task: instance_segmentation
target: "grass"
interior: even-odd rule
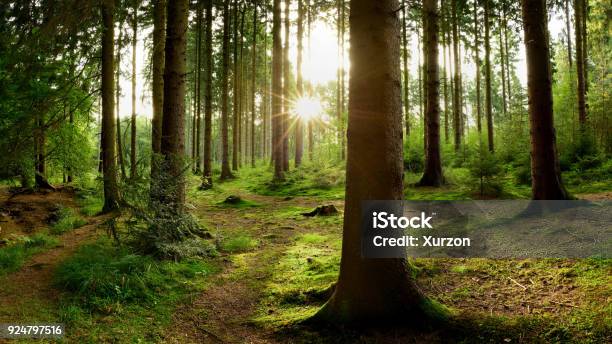
[[[246,234],[238,234],[226,239],[221,240],[221,250],[227,252],[234,253],[248,251],[254,248],[259,244],[257,240],[253,239],[250,235]]]
[[[95,192],[88,192],[84,191],[77,194],[77,202],[80,208],[81,215],[90,216],[94,216],[101,212],[103,207],[103,198]]]
[[[88,223],[87,221],[81,217],[77,215],[73,209],[67,207],[63,207],[55,212],[56,219],[51,226],[49,232],[55,235],[60,235],[67,232],[80,227]]]
[[[55,274],[55,285],[69,293],[61,302],[57,312],[57,318],[73,329],[68,335],[70,341],[86,343],[107,342],[158,342],[162,340],[164,328],[170,324],[175,308],[188,297],[203,290],[210,276],[218,271],[217,266],[202,260],[186,260],[179,262],[160,262],[150,257],[136,254],[126,247],[116,247],[107,239],[81,247],[75,254],[59,266]]]
[[[21,237],[15,242],[3,248],[0,248],[0,276],[12,272],[17,271],[29,257],[48,248],[52,247],[58,244],[58,240],[43,233],[39,233],[30,237]]]

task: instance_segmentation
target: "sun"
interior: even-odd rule
[[[318,116],[322,114],[322,106],[320,100],[310,97],[303,97],[296,100],[294,104],[294,111],[297,116],[302,120],[306,122],[311,120]]]

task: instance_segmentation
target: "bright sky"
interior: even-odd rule
[[[336,72],[339,66],[338,59],[337,34],[335,25],[327,23],[321,20],[315,20],[312,25],[311,34],[311,48],[309,49],[305,28],[304,47],[304,59],[303,72],[304,78],[316,84],[323,84],[336,79]],[[150,89],[145,83],[147,78],[145,69],[149,52],[141,38],[137,45],[137,80],[136,84],[137,104],[137,115],[151,117],[152,107],[151,102]],[[120,106],[120,116],[123,118],[131,116],[131,58],[132,50],[130,46],[122,49],[121,59],[122,76],[120,82],[121,91]],[[522,85],[526,87],[526,69],[524,44],[519,44],[517,68],[517,74]],[[553,40],[561,39],[561,33],[565,24],[560,16],[554,15],[549,23],[549,29]],[[297,53],[297,27],[293,25],[291,29],[290,61],[296,61]],[[467,79],[475,77],[475,65],[463,61],[462,71]],[[416,74],[417,64],[417,56],[413,54],[411,61],[411,74]],[[349,45],[348,40],[345,45],[346,50],[344,63],[348,71],[349,65],[349,58],[348,53]],[[412,51],[417,51],[416,37],[411,37]],[[151,29],[139,32],[138,37],[148,37]],[[290,16],[294,19],[297,14],[294,8]],[[348,31],[345,36],[348,39]],[[462,51],[462,57],[466,52]],[[439,61],[442,63],[442,56]]]

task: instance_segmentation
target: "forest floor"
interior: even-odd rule
[[[87,225],[53,236],[48,245],[26,254],[21,265],[0,275],[0,323],[43,321],[67,323],[67,341],[74,342],[246,343],[384,343],[465,341],[470,342],[604,342],[612,337],[612,267],[609,260],[585,259],[578,260],[560,259],[495,260],[489,259],[416,259],[410,261],[416,268],[419,283],[427,295],[447,306],[454,315],[455,323],[451,329],[433,330],[425,333],[401,328],[392,328],[365,332],[352,329],[318,329],[298,324],[320,309],[336,279],[340,260],[343,196],[337,188],[326,189],[301,197],[285,196],[286,189],[263,192],[243,178],[219,184],[211,191],[197,191],[195,179],[189,193],[189,206],[205,228],[212,232],[219,255],[207,259],[205,267],[195,274],[177,278],[171,288],[161,290],[153,301],[118,300],[93,306],[60,287],[54,279],[54,271],[79,250],[110,241],[99,228],[106,218],[84,215]],[[58,204],[76,209],[85,207],[71,192],[10,196],[3,187],[0,201],[3,227],[12,229],[0,233],[0,240],[21,235],[33,236],[48,231],[48,219],[56,210]],[[341,211],[339,215],[308,217],[302,215],[318,206],[332,204]],[[610,191],[580,196],[594,200],[611,199]],[[413,198],[437,197],[435,190],[416,190]],[[223,202],[230,195],[240,196],[241,201],[230,205]],[[441,190],[447,194],[454,190]]]

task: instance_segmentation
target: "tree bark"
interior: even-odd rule
[[[255,101],[256,93],[256,73],[257,49],[258,21],[258,2],[255,0],[253,4],[253,37],[251,51],[251,61],[252,65],[251,72],[251,119],[250,123],[251,127],[251,134],[250,138],[251,148],[251,166],[255,168],[255,162],[256,158],[255,151],[255,129],[256,107]]]
[[[476,103],[477,125],[477,129],[479,136],[482,131],[482,118],[481,99],[480,90],[481,86],[480,63],[479,48],[480,50],[479,39],[478,14],[478,6],[477,1],[474,1],[474,56],[476,68]]]
[[[459,35],[458,30],[457,7],[457,0],[452,0],[452,17],[453,25],[452,23],[453,46],[454,68],[454,84],[455,84],[453,96],[453,112],[454,140],[455,150],[458,151],[461,145],[461,112],[462,108],[461,103],[462,103],[461,96],[461,63],[459,55]]]
[[[577,86],[578,108],[579,122],[581,131],[585,130],[587,121],[586,106],[586,81],[585,64],[584,37],[584,23],[583,25],[584,17],[584,0],[575,0],[574,5],[575,19],[576,51]]]
[[[361,257],[361,201],[378,199],[398,200],[403,198],[401,73],[400,68],[400,23],[396,13],[399,4],[397,0],[351,0],[350,26],[351,74],[349,81],[349,112],[348,135],[347,178],[342,254],[339,278],[331,298],[312,320],[340,323],[353,323],[368,324],[415,320],[426,322],[431,319],[423,311],[426,300],[412,278],[405,258],[386,259],[365,259]],[[426,10],[435,12],[435,0],[425,0]],[[372,68],[372,61],[377,61],[377,68]]]
[[[226,179],[233,178],[230,168],[229,161],[228,123],[228,80],[229,58],[230,15],[229,10],[229,0],[224,0],[223,5],[223,23],[224,27],[223,32],[222,55],[221,93],[221,138],[222,152],[221,161],[222,165],[220,178],[223,180]]]
[[[491,72],[490,53],[490,15],[489,0],[484,0],[484,14],[485,36],[484,40],[485,46],[485,107],[487,123],[488,145],[489,151],[493,152],[494,150],[492,106]]]
[[[202,54],[202,35],[203,7],[199,1],[197,7],[197,32],[196,36],[197,40],[196,49],[197,60],[196,69],[197,73],[195,74],[197,86],[196,87],[196,94],[195,125],[195,158],[194,165],[196,174],[200,174],[202,170],[201,147],[201,107],[201,88],[202,80],[201,74],[203,61]]]
[[[166,22],[166,0],[155,0],[154,4],[153,15],[154,24],[153,33],[152,70],[152,104],[153,108],[152,127],[152,149],[151,172],[151,196],[153,200],[156,194],[160,190],[153,190],[158,187],[157,183],[157,179],[159,175],[160,162],[159,155],[161,152],[161,144],[163,109],[164,83],[163,77],[164,73],[165,53],[164,53]]]
[[[426,86],[425,121],[427,137],[427,142],[424,173],[418,185],[427,186],[440,186],[443,182],[440,151],[440,128],[439,119],[440,115],[439,96],[439,74],[438,57],[439,53],[438,40],[439,25],[438,20],[437,0],[431,0],[425,3],[424,10],[424,26],[426,58]]]
[[[116,61],[115,100],[116,111],[115,115],[116,121],[116,132],[117,150],[118,162],[120,167],[121,175],[122,179],[126,180],[126,174],[124,158],[123,153],[123,146],[121,136],[120,104],[120,93],[121,61],[121,49],[123,34],[122,26],[120,23],[119,28],[119,33],[117,45]]]
[[[408,142],[410,131],[410,115],[409,111],[410,107],[409,98],[409,78],[408,49],[407,20],[407,11],[406,7],[407,5],[405,0],[402,0],[402,46],[403,68],[403,99],[404,111],[405,133],[405,141]]]
[[[297,34],[297,41],[298,45],[297,52],[297,78],[296,83],[297,99],[301,99],[304,95],[302,70],[303,52],[303,23],[304,11],[303,0],[298,0]],[[300,166],[302,161],[303,151],[303,120],[299,115],[296,116],[295,133],[295,164],[296,168]]]
[[[203,181],[202,186],[205,188],[209,188],[213,186],[212,171],[212,162],[211,160],[212,150],[212,80],[213,62],[212,45],[212,23],[213,19],[212,8],[212,0],[206,0],[206,10],[205,14],[206,30],[206,38],[205,42],[206,46],[206,68],[205,72],[204,105],[205,110],[204,119],[204,164]]]
[[[274,0],[273,5],[273,27],[272,31],[273,37],[272,68],[272,146],[272,152],[274,163],[274,181],[284,180],[282,144],[282,100],[280,96],[283,88],[282,83],[282,62],[283,56],[282,42],[280,33],[281,27],[280,0]]]
[[[185,0],[174,0],[167,3],[167,16],[165,54],[163,110],[161,152],[164,160],[161,166],[160,174],[164,191],[161,201],[176,213],[184,212],[185,196],[185,117],[186,71],[186,56],[189,2]]]
[[[101,152],[102,160],[104,199],[103,212],[108,212],[113,211],[119,208],[119,194],[117,180],[116,155],[115,144],[116,140],[115,136],[116,132],[114,114],[114,27],[114,14],[115,8],[113,0],[106,0],[101,4],[102,24],[102,68],[101,73],[102,117]]]
[[[290,12],[291,0],[285,0],[284,15],[284,33],[285,42],[283,50],[283,100],[282,123],[282,147],[283,155],[282,153],[283,171],[289,171],[289,124],[290,118],[289,114],[290,108],[290,104],[289,100],[290,96],[290,83],[291,73],[289,57],[290,26]]]
[[[132,29],[133,33],[132,42],[132,62],[131,89],[132,112],[131,114],[131,128],[130,161],[130,178],[135,180],[137,173],[136,144],[136,55],[137,47],[138,11],[139,1],[135,0],[134,3],[132,18]]]
[[[242,45],[242,36],[239,38],[238,31],[238,25],[237,21],[238,17],[238,5],[237,0],[234,0],[233,7],[233,33],[234,37],[233,52],[233,105],[232,146],[232,170],[238,170],[239,138],[239,122],[240,100],[241,99],[240,92],[240,80],[241,76],[240,69],[238,66],[238,55],[239,39],[241,40],[240,45]]]
[[[504,49],[504,44],[502,28],[504,24],[502,20],[499,30],[499,44],[501,64],[500,68],[501,72],[502,86],[502,106],[504,118],[506,118],[507,111],[506,92],[506,68],[505,57],[506,53]]]
[[[532,196],[534,200],[568,200],[569,196],[562,183],[557,153],[553,111],[552,81],[548,38],[546,0],[522,0],[522,13],[527,61],[529,114],[530,122],[531,148]]]

